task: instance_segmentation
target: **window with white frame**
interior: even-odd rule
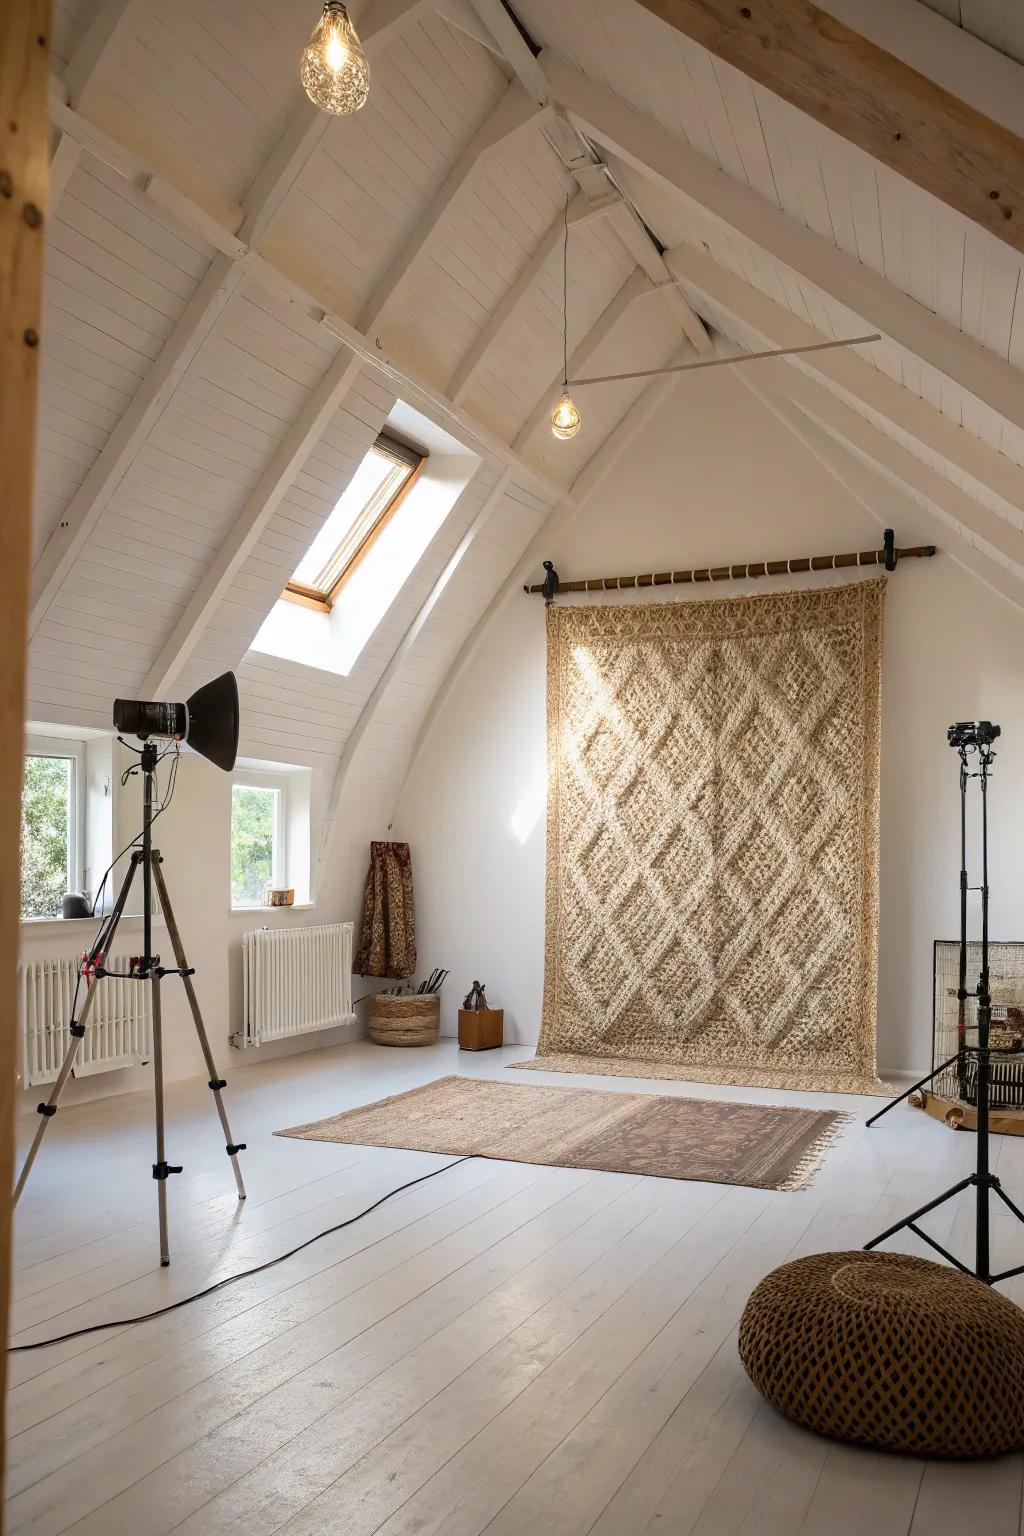
[[[85,751],[83,741],[30,736],[26,743],[21,828],[21,915],[22,919],[59,918],[64,895],[82,890],[84,874],[85,813]]]
[[[268,902],[268,891],[286,885],[287,857],[287,777],[247,770],[236,771],[232,785],[230,850],[231,864],[231,905],[236,908],[265,906]]]

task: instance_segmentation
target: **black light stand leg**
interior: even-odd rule
[[[914,1084],[897,1097],[891,1100],[865,1122],[865,1128],[870,1127],[891,1110],[908,1098],[941,1073],[961,1060],[962,1052],[958,1051],[954,1057],[950,1058]]]
[[[12,1205],[17,1205],[40,1147],[50,1120],[57,1112],[65,1087],[73,1071],[102,977],[100,972],[89,979],[86,995],[79,1017],[69,1021],[70,1040],[57,1078],[46,1101],[38,1106],[40,1120],[14,1190]],[[102,966],[101,955],[109,952],[132,885],[134,875],[141,858],[136,854],[125,874],[120,891],[108,918],[101,928],[101,934],[87,956],[89,964]]]
[[[990,1196],[994,1192],[1017,1219],[1024,1223],[1024,1213],[1001,1188],[1000,1181],[991,1171],[989,1148],[990,1127],[991,1003],[989,968],[989,898],[987,797],[989,772],[994,753],[991,747],[1000,730],[986,721],[977,724],[951,726],[948,739],[960,755],[961,833],[960,911],[961,923],[958,997],[960,1050],[945,1067],[960,1059],[958,1076],[966,1097],[966,1063],[969,1053],[975,1056],[977,1067],[977,1116],[976,1169],[972,1174],[898,1222],[864,1246],[869,1251],[904,1229],[912,1232],[959,1269],[990,1285],[1024,1272],[1024,1265],[994,1275],[991,1268]],[[978,985],[973,995],[967,992],[967,909],[968,886],[966,843],[966,791],[969,776],[978,778],[981,795],[981,851],[982,855],[981,902],[981,960]],[[973,1271],[917,1225],[920,1218],[973,1185],[976,1193],[975,1260]],[[964,1025],[965,1005],[969,994],[977,997],[977,1047],[965,1047]],[[976,772],[968,772],[968,751],[978,751]]]
[[[237,1155],[246,1145],[234,1143],[222,1094],[226,1083],[219,1075],[211,1050],[180,934],[171,906],[162,869],[162,859],[158,851],[153,852],[153,873],[165,922],[182,979],[208,1073],[209,1086],[214,1094],[215,1102],[235,1178],[239,1200],[245,1200],[246,1194]]]

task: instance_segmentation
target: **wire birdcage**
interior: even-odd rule
[[[992,1109],[1024,1110],[1024,941],[989,942],[990,989],[992,1001],[990,1087]],[[969,1048],[977,1045],[977,998],[971,995],[959,1001],[959,941],[934,941],[932,1067],[954,1056],[964,1044]],[[969,1051],[959,1061],[935,1077],[931,1091],[942,1098],[972,1106],[977,1104],[977,1060]],[[973,994],[978,985],[981,959],[981,941],[969,941],[966,947],[966,990]]]

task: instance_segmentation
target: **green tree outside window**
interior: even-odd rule
[[[69,890],[72,843],[71,819],[74,790],[74,759],[30,754],[26,756],[21,829],[21,915],[27,918],[60,916],[62,898]]]
[[[279,791],[275,789],[235,784],[232,789],[231,850],[231,878],[232,904],[237,907],[263,904],[265,888],[275,877],[275,841],[277,828]]]

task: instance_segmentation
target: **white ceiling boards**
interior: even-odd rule
[[[587,390],[580,433],[557,444],[546,423],[561,383],[563,335],[577,373],[654,370],[729,342],[745,348],[880,332],[873,347],[770,366],[830,432],[847,423],[845,445],[891,476],[931,513],[946,542],[999,569],[999,590],[1014,592],[1024,564],[1024,303],[1019,250],[733,67],[634,0],[519,0],[517,17],[491,0],[371,0],[352,9],[372,72],[369,103],[351,117],[319,113],[303,95],[296,64],[312,25],[304,5],[204,0],[188,5],[59,0],[54,12],[53,205],[48,231],[29,709],[34,717],[105,726],[111,693],[187,691],[220,668],[240,668],[249,754],[338,767],[354,731],[398,783],[441,680],[545,519],[589,493],[664,389],[641,379]],[[400,405],[454,442],[468,473],[344,668],[324,673],[254,645],[282,590],[384,424]],[[1013,6],[864,6],[864,38],[946,92],[962,62],[963,98],[972,112],[988,97],[1005,145],[1018,146],[1014,102],[1024,74]],[[836,22],[855,29],[857,8],[835,0]],[[568,204],[569,284],[563,312],[562,262]]]

